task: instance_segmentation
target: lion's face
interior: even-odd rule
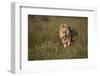
[[[64,34],[68,29],[68,25],[64,24],[61,24],[59,28],[61,32],[62,31]]]
[[[63,37],[68,36],[69,32],[69,26],[65,24],[61,24],[59,28],[59,32],[60,38],[65,38]]]

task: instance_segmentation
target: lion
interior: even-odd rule
[[[59,35],[64,48],[66,48],[66,47],[71,45],[71,38],[72,40],[71,36],[72,38],[71,33],[70,27],[66,24],[61,24],[59,27]]]

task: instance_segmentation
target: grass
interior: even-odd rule
[[[88,58],[88,52],[87,48],[88,50],[87,44],[88,40],[87,35],[88,35],[87,31],[88,18],[86,17],[71,17],[55,16],[43,16],[29,15],[28,18],[28,60],[43,60],[60,59],[69,59],[84,58]],[[59,27],[61,23],[65,23],[69,25],[70,25],[71,29],[72,29],[74,34],[73,38],[73,42],[72,45],[66,48],[63,48],[63,46],[60,40],[58,33]]]
[[[33,48],[29,49],[30,53],[29,51],[30,55],[29,59],[30,58],[29,60],[41,60],[54,59],[66,59],[79,58],[87,58],[87,50],[86,52],[87,49],[82,47],[72,46],[71,46],[67,48],[66,49],[62,47],[58,47],[57,45],[53,46],[44,46],[44,45],[40,47],[36,47],[39,49],[34,50]],[[85,51],[82,51],[83,50]]]

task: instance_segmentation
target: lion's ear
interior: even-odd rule
[[[62,24],[58,27],[61,28],[63,27],[63,24]]]
[[[68,24],[64,24],[65,27],[68,27]]]

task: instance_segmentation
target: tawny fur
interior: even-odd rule
[[[71,34],[70,27],[66,24],[61,24],[59,27],[59,35],[62,43],[64,47],[65,49],[66,47],[71,45]]]

